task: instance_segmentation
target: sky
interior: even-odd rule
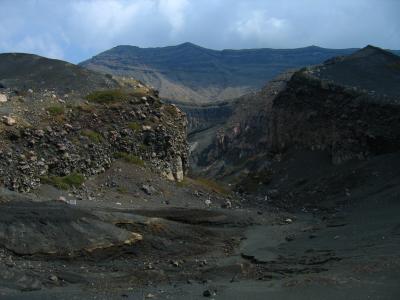
[[[218,49],[268,48],[295,48],[313,45],[329,48],[344,48],[363,47],[370,44],[385,48],[400,49],[400,0],[67,0],[0,0],[0,52],[27,52],[77,63],[118,45],[131,45],[143,47],[156,47],[191,42],[207,48]]]

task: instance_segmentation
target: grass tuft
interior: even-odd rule
[[[141,125],[137,122],[131,122],[128,124],[129,125],[127,126],[135,132],[137,132],[141,130]]]
[[[40,178],[42,183],[44,183],[52,185],[60,189],[66,190],[72,187],[78,187],[82,185],[85,179],[83,175],[79,173],[74,172],[66,176],[61,177],[57,176],[45,176]]]
[[[63,115],[65,111],[64,107],[59,105],[54,105],[56,106],[51,106],[46,109],[51,116],[58,116]]]
[[[127,95],[120,90],[106,90],[102,91],[95,91],[86,96],[87,101],[103,104],[107,104],[119,102],[123,101],[127,99]]]
[[[88,129],[86,129],[81,131],[81,135],[88,137],[92,142],[98,144],[102,142],[103,140],[103,138],[101,134],[95,131]]]
[[[127,162],[130,163],[140,166],[144,166],[145,165],[144,161],[137,156],[135,155],[124,152],[118,152],[114,154],[114,157],[117,159],[122,159]]]

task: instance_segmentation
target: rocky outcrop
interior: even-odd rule
[[[383,154],[398,151],[400,147],[400,105],[389,98],[369,95],[355,89],[340,86],[310,77],[307,73],[299,72],[293,77],[285,90],[275,99],[272,113],[268,123],[269,132],[267,136],[271,149],[278,151],[282,151],[292,146],[306,147],[313,150],[326,150],[331,154],[332,162],[337,164],[353,159],[364,159],[371,155]]]
[[[1,94],[8,100],[0,105],[0,184],[12,190],[27,192],[45,182],[66,188],[80,185],[87,177],[102,172],[111,165],[113,160],[119,159],[152,169],[172,180],[181,181],[188,168],[188,147],[186,139],[187,116],[176,106],[162,103],[156,91],[131,78],[114,77],[93,72],[69,63],[26,54],[1,54],[0,59]]]
[[[371,156],[399,151],[400,147],[400,95],[384,95],[362,87],[365,82],[371,83],[371,76],[381,77],[379,73],[373,74],[371,59],[377,62],[376,70],[382,69],[378,62],[389,60],[393,66],[400,62],[400,58],[380,49],[374,52],[368,47],[349,58],[336,60],[337,68],[343,73],[343,61],[348,65],[349,60],[357,59],[356,64],[360,69],[363,63],[369,67],[368,72],[355,72],[353,81],[358,81],[358,87],[348,86],[321,75],[326,68],[324,65],[306,69],[284,75],[268,84],[262,91],[241,100],[225,128],[221,128],[209,147],[202,152],[201,162],[205,171],[212,175],[226,176],[238,170],[249,168],[267,168],[271,161],[278,159],[280,154],[292,149],[300,149],[321,150],[329,153],[333,164],[339,164],[354,159],[365,159]],[[391,66],[386,73],[395,75],[379,79],[389,85],[399,74]],[[332,61],[328,61],[329,74],[341,74],[331,65]],[[390,90],[395,91],[396,86]]]
[[[153,95],[143,99],[134,97],[108,105],[92,103],[75,106],[61,116],[49,121],[45,126],[5,128],[1,138],[3,142],[0,147],[0,177],[3,184],[12,190],[27,191],[38,186],[43,179],[53,176],[64,176],[74,173],[78,173],[87,176],[99,173],[110,166],[111,162],[116,158],[122,158],[140,164],[144,163],[159,173],[178,181],[182,180],[187,168],[188,158],[186,138],[186,117],[177,107],[163,104]]]

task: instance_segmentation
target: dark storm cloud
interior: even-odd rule
[[[72,0],[0,0],[0,52],[29,52],[76,62],[89,57],[101,51],[120,44],[138,45],[144,47],[169,45],[189,41],[206,47],[218,49],[229,48],[253,48],[257,47],[288,48],[316,45],[335,48],[358,47],[373,44],[386,48],[400,48],[400,22],[398,16],[400,9],[400,0],[338,0],[334,1],[320,0],[216,0]]]

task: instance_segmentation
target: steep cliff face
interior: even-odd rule
[[[400,103],[390,98],[370,95],[356,89],[344,87],[334,84],[321,81],[309,76],[306,72],[299,72],[293,76],[286,89],[279,94],[275,100],[272,113],[268,123],[269,131],[267,137],[270,143],[271,148],[281,151],[292,146],[303,146],[315,150],[326,150],[330,153],[333,163],[340,163],[354,158],[364,159],[371,155],[390,153],[400,149]]]
[[[123,80],[119,78],[111,78],[115,89],[105,89],[103,85],[94,85],[87,95],[87,88],[80,90],[78,85],[69,87],[75,91],[68,94],[55,88],[41,88],[37,86],[33,89],[25,87],[20,89],[3,87],[0,92],[7,101],[0,103],[0,113],[2,117],[0,125],[0,183],[10,189],[27,192],[44,182],[59,184],[79,185],[86,177],[102,172],[110,166],[113,160],[122,159],[151,169],[172,180],[181,181],[188,168],[188,147],[186,137],[187,116],[176,106],[162,103],[158,97],[158,93],[134,80]],[[62,75],[63,67],[57,71]],[[43,77],[50,75],[42,72]],[[88,80],[84,75],[82,81]],[[78,72],[76,76],[83,76]]]
[[[178,107],[186,114],[188,121],[188,132],[189,136],[198,132],[223,124],[231,117],[233,110],[233,104],[228,102],[223,102],[216,105],[211,104],[207,105],[191,105],[175,102]]]
[[[290,149],[298,149],[321,150],[329,153],[332,163],[337,164],[354,159],[364,159],[370,156],[398,151],[400,147],[400,105],[399,96],[379,94],[376,90],[372,91],[364,83],[373,75],[372,68],[367,74],[353,73],[354,79],[359,83],[358,87],[347,86],[340,82],[322,76],[320,71],[329,67],[323,65],[291,73],[287,73],[269,84],[260,92],[240,101],[226,127],[220,129],[210,146],[201,153],[202,159],[199,160],[206,174],[224,177],[245,169],[259,170],[267,168],[272,161],[279,160],[280,155]],[[385,65],[386,60],[390,60],[392,64],[400,61],[398,57],[379,49],[371,52],[369,47],[355,54],[356,57],[363,57],[359,64],[364,60],[366,65],[371,65],[371,60],[377,60],[377,51],[380,62]],[[394,75],[382,79],[378,71],[374,76],[385,81],[389,87],[398,74],[394,71]],[[349,59],[339,59],[335,62],[341,70],[343,62]],[[327,63],[333,73],[334,67],[331,61]],[[390,64],[387,68],[393,70]]]

